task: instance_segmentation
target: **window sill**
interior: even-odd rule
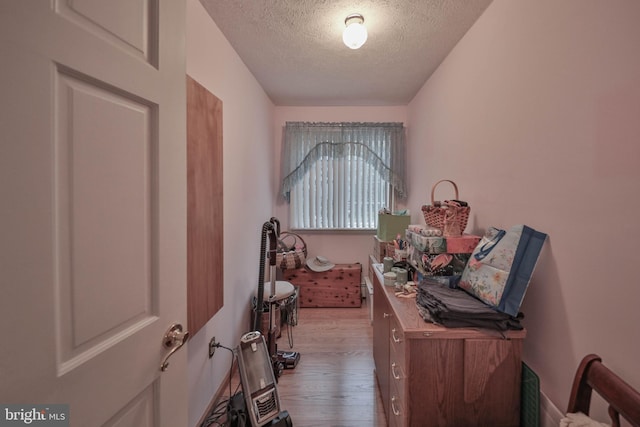
[[[336,228],[304,228],[302,229],[291,229],[291,231],[302,234],[347,234],[366,235],[375,234],[377,231],[377,229],[352,229],[342,228],[344,229]]]

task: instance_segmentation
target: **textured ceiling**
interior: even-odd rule
[[[491,2],[490,0],[212,0],[201,0],[203,6],[275,104],[293,106],[370,105],[406,105]],[[363,14],[369,36],[364,46],[357,50],[348,49],[341,40],[345,17],[353,12]]]

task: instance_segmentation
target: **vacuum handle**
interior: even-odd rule
[[[275,228],[276,235],[277,239],[280,235],[280,229],[281,231],[280,225],[280,221],[275,217],[271,217],[270,220],[271,223],[274,224]]]
[[[269,262],[270,266],[276,266],[277,244],[277,236],[276,231],[273,226],[269,231]]]

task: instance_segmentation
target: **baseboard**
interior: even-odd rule
[[[558,427],[561,420],[564,416],[563,412],[558,409],[545,394],[541,390],[540,395],[540,427]]]
[[[225,399],[229,389],[229,385],[237,372],[237,364],[234,363],[232,369],[227,374],[224,378],[217,390],[198,423],[197,426],[202,426],[204,422],[208,417],[212,411],[224,397]]]

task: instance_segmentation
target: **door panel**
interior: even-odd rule
[[[175,352],[165,373],[159,367],[170,350],[162,347],[164,333],[173,322],[186,323],[186,120],[184,25],[185,1],[177,0],[104,2],[95,0],[67,1],[14,0],[0,2],[0,54],[3,58],[0,112],[0,187],[2,296],[0,306],[2,324],[11,328],[11,339],[0,354],[0,402],[26,404],[69,403],[72,425],[165,426],[187,425],[186,349]]]
[[[157,273],[152,270],[152,248],[157,239],[157,230],[151,227],[153,221],[151,208],[156,202],[157,192],[152,179],[158,168],[154,163],[157,141],[150,138],[158,132],[151,129],[153,108],[106,88],[56,70],[56,126],[58,133],[55,162],[56,184],[54,200],[57,220],[56,255],[58,276],[59,326],[61,340],[57,346],[62,360],[58,370],[65,373],[67,364],[76,365],[74,359],[99,353],[100,349],[120,341],[148,323],[158,310],[152,303],[157,292]]]
[[[117,43],[120,49],[131,53],[147,61],[157,58],[157,44],[155,43],[157,31],[157,2],[152,0],[110,0],[106,2],[102,0],[77,0],[69,1],[57,0],[55,4],[55,10],[62,16],[83,27],[88,31],[113,43]]]
[[[154,410],[156,405],[155,392],[156,387],[152,386],[142,391],[140,394],[130,401],[128,405],[121,410],[106,423],[103,427],[152,427],[158,425]]]

